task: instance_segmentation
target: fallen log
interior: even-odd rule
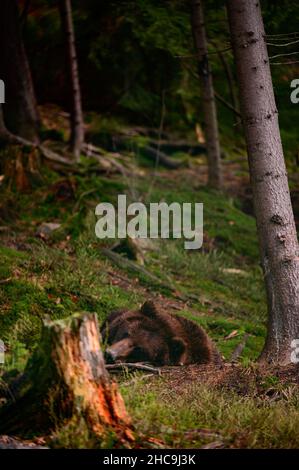
[[[151,145],[139,145],[133,141],[131,137],[129,138],[126,136],[114,136],[113,139],[114,146],[118,149],[130,149],[132,146],[132,144],[137,146],[135,147],[147,158],[153,161],[156,166],[161,165],[165,166],[167,168],[172,169],[176,169],[181,167],[187,164],[183,161],[180,161],[170,157],[160,149],[156,147],[152,147]]]
[[[166,153],[162,152],[160,149],[146,145],[148,146],[143,146],[140,148],[144,156],[148,158],[154,162],[156,166],[161,165],[165,166],[167,168],[172,169],[176,169],[181,167],[184,166],[185,162],[177,160],[173,159],[175,158],[168,157]]]
[[[106,369],[100,345],[100,339],[97,319],[95,314],[87,313],[80,315],[76,315],[65,320],[44,322],[40,346],[29,360],[23,376],[18,381],[15,399],[11,400],[0,409],[0,433],[19,435],[25,435],[53,430],[70,422],[83,428],[91,438],[95,438],[99,442],[105,442],[111,435],[119,443],[125,445],[134,440],[131,421],[125,409],[124,403],[115,382],[111,380]]]

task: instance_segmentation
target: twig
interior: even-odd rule
[[[242,118],[242,116],[240,112],[231,104],[227,101],[220,95],[215,91],[214,92],[216,99],[224,105],[229,109],[235,113],[239,118]]]
[[[94,188],[92,189],[91,189],[82,193],[81,194],[75,204],[73,208],[72,212],[75,213],[77,212],[80,206],[81,201],[87,196],[99,190],[97,189],[99,188]]]
[[[291,32],[289,33],[272,34],[266,34],[266,36],[264,37],[270,38],[274,38],[287,37],[285,36],[289,37],[293,37],[299,35],[299,32]]]
[[[289,56],[294,55],[298,55],[299,53],[299,51],[294,51],[296,52],[285,53],[281,54],[277,54],[269,57],[269,59],[273,59],[275,58]]]
[[[299,43],[299,40],[296,40],[294,41],[282,44],[268,43],[269,42],[265,43],[269,46],[280,47],[285,47],[295,44]]]
[[[162,94],[162,103],[161,114],[160,123],[158,131],[158,143],[157,147],[156,154],[155,164],[153,177],[149,186],[149,187],[148,191],[146,195],[146,199],[149,199],[156,181],[157,177],[157,172],[159,164],[160,159],[161,145],[161,140],[164,127],[164,123],[166,110],[165,103],[165,89],[163,89]]]
[[[291,61],[289,62],[270,62],[270,65],[289,65],[298,64],[299,62],[299,61]]]
[[[243,338],[242,342],[237,345],[231,356],[230,362],[236,362],[239,357],[242,353],[246,345],[246,343],[250,335],[247,333],[246,333]]]
[[[9,278],[1,279],[0,280],[0,285],[6,284],[10,282],[12,279],[12,277],[7,277]]]
[[[118,363],[114,364],[106,364],[106,368],[109,370],[122,369],[126,368],[142,370],[149,371],[155,374],[161,375],[161,369],[157,368],[147,365],[139,363]]]
[[[208,55],[218,54],[219,52],[224,53],[229,51],[233,49],[232,48],[231,46],[221,50],[213,50],[215,51],[208,52]],[[197,56],[196,52],[195,54],[187,55],[176,55],[173,57],[178,58],[196,58]]]

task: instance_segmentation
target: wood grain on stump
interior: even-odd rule
[[[84,420],[85,425],[90,433],[97,438],[102,439],[111,431],[120,443],[134,440],[131,422],[116,383],[112,381],[106,369],[102,352],[100,346],[100,337],[97,319],[95,314],[87,313],[80,316],[76,315],[66,320],[54,321],[48,321],[44,323],[40,345],[28,363],[23,376],[19,380],[15,400],[11,401],[0,410],[0,431],[8,434],[33,433],[43,431],[48,431],[72,419]]]

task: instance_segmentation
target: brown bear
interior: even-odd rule
[[[158,365],[183,365],[195,363],[221,363],[221,357],[215,346],[202,328],[195,323],[185,318],[160,311],[152,301],[146,301],[139,311],[126,310],[111,312],[101,329],[103,341],[107,343],[106,362],[146,362]]]

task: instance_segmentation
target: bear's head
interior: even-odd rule
[[[106,351],[106,362],[146,362],[157,365],[177,365],[185,362],[186,348],[186,343],[180,334],[180,331],[176,331],[175,325],[169,321],[169,316],[159,313],[152,302],[146,302],[139,311],[127,311],[113,312],[109,317],[101,332],[104,343],[106,340],[109,346]]]

